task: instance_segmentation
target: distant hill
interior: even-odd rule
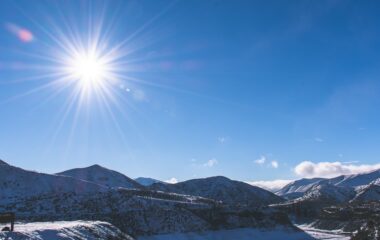
[[[212,177],[199,179],[194,179],[174,184],[170,184],[156,183],[151,185],[150,189],[189,195],[199,196],[216,200],[221,201],[227,204],[238,204],[252,206],[259,206],[282,202],[284,199],[268,191],[246,183],[229,179],[221,176]]]
[[[120,187],[132,189],[140,189],[144,187],[132,179],[116,171],[111,170],[96,164],[91,166],[83,168],[77,168],[58,173],[56,175],[64,176],[68,176],[87,181],[93,182],[106,187],[115,188]]]
[[[67,176],[61,176],[41,173],[25,170],[24,169],[12,166],[1,160],[0,165],[0,202],[12,201],[16,199],[46,194],[53,194],[57,195],[67,193],[76,193],[78,194],[95,192],[106,191],[107,188],[95,183],[85,181]]]

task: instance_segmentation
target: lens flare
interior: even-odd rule
[[[77,81],[78,86],[84,90],[88,91],[99,88],[103,86],[104,87],[111,78],[110,66],[105,59],[100,56],[95,52],[89,52],[91,53],[84,52],[75,55],[66,60],[68,66],[66,70],[67,74],[69,75],[71,80]]]

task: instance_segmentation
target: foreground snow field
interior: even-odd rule
[[[96,240],[126,240],[131,239],[114,226],[106,222],[94,221],[96,222],[86,221],[61,221],[57,222],[45,222],[21,223],[16,223],[15,228],[15,232],[0,232],[0,240],[67,240],[71,239]]]
[[[15,232],[0,232],[0,240],[70,240],[74,239],[85,240],[134,240],[113,225],[106,222],[96,221],[58,221],[56,222],[47,222],[17,223],[15,226]],[[314,239],[329,240],[348,240],[348,237],[338,231],[326,231],[320,230],[304,225],[299,225],[299,227],[306,232],[297,232],[284,228],[280,228],[269,230],[262,230],[250,228],[246,228],[227,230],[183,233],[164,234],[158,235],[138,237],[137,240],[170,240],[174,239],[179,240],[233,240],[237,239],[242,240],[310,240]]]

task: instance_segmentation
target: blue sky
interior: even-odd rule
[[[379,59],[380,39],[378,1],[137,1],[64,1],[7,1],[0,2],[0,157],[12,164],[25,168],[52,173],[75,167],[82,167],[96,163],[122,172],[131,177],[148,176],[164,180],[174,178],[181,180],[218,175],[246,181],[284,179],[354,173],[379,167],[380,116],[378,109],[380,102]],[[93,39],[94,29],[100,29],[100,37],[108,50],[117,45],[121,57],[116,60],[118,77],[107,86],[111,96],[103,102],[95,92],[85,104],[71,98],[76,86],[51,84],[64,74],[58,61],[67,44],[77,45]],[[70,100],[74,107],[68,107]]]

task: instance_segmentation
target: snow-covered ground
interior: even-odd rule
[[[44,222],[22,223],[16,223],[15,228],[15,232],[0,232],[0,240],[67,240],[72,239],[95,240],[131,240],[133,239],[123,233],[117,228],[107,222],[93,221],[58,221],[56,222]],[[170,240],[174,239],[179,240],[229,240],[233,239],[246,240],[309,240],[315,239],[326,240],[347,240],[350,238],[341,231],[326,231],[313,228],[306,224],[297,226],[306,232],[297,232],[293,230],[282,228],[267,230],[260,229],[246,228],[227,230],[181,233],[165,234],[139,237],[137,240]],[[0,225],[1,228],[5,225]]]
[[[0,232],[0,240],[67,240],[71,239],[96,240],[124,240],[131,239],[117,228],[106,222],[94,221],[96,222],[86,221],[60,221],[58,222],[44,222],[22,223],[15,223],[15,232]],[[0,225],[1,229],[4,225]]]
[[[323,230],[314,228],[309,225],[305,224],[301,225],[297,225],[297,227],[298,227],[314,238],[320,240],[349,240],[350,238],[346,233],[340,230]]]
[[[269,231],[255,229],[251,228],[243,228],[241,229],[213,231],[198,232],[184,233],[166,234],[160,235],[139,237],[138,240],[196,240],[233,240],[237,239],[242,240],[304,240],[314,239],[314,238],[302,232],[294,232],[294,231],[281,228],[274,230],[267,230]]]

